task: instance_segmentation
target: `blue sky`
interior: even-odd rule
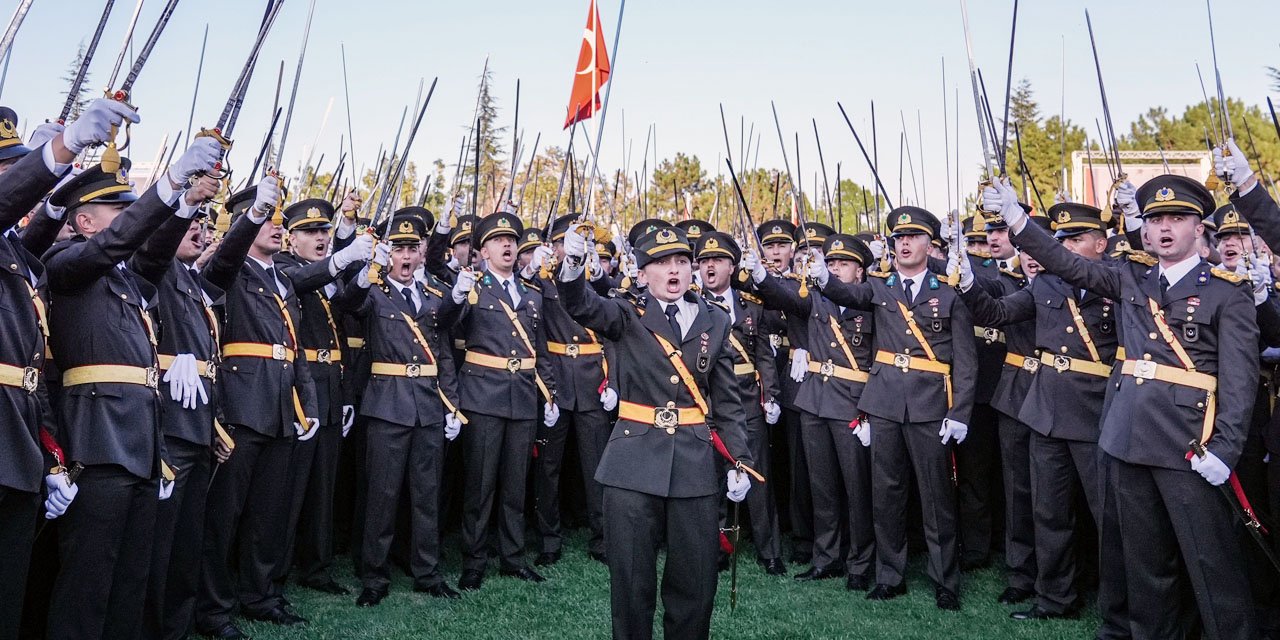
[[[623,163],[623,113],[634,168],[638,167],[648,125],[654,125],[659,158],[681,151],[698,155],[711,174],[724,147],[717,105],[724,102],[736,155],[738,116],[763,132],[759,164],[782,166],[769,103],[775,99],[786,138],[800,131],[804,184],[811,185],[818,166],[810,118],[817,119],[829,174],[840,160],[844,176],[869,184],[869,175],[835,105],[842,100],[862,135],[869,135],[869,100],[876,100],[883,176],[896,196],[899,111],[903,112],[918,169],[917,112],[923,122],[924,204],[937,212],[945,209],[941,64],[946,59],[949,108],[960,89],[962,184],[967,189],[976,181],[980,157],[957,0],[736,2],[633,0],[627,4],[601,161],[611,169]],[[332,169],[340,134],[347,132],[338,43],[346,44],[357,162],[371,165],[380,142],[390,144],[403,107],[414,99],[420,78],[441,78],[410,159],[423,163],[439,157],[452,164],[471,115],[478,72],[489,54],[502,121],[509,125],[516,78],[522,80],[521,119],[528,145],[540,130],[543,146],[566,143],[561,128],[587,10],[586,0],[493,0],[484,2],[318,1],[284,166],[295,166],[316,139],[329,98],[334,104],[316,149]],[[1013,79],[1030,78],[1045,116],[1058,112],[1066,44],[1066,116],[1090,129],[1101,111],[1083,13],[1090,7],[1113,115],[1119,128],[1154,104],[1176,113],[1201,98],[1193,64],[1212,68],[1204,3],[1196,0],[1077,2],[1027,0],[1021,4]],[[265,0],[182,1],[133,92],[144,122],[134,130],[135,158],[151,160],[166,133],[172,136],[186,126],[203,30],[210,24],[209,46],[195,114],[196,127],[215,123],[255,34]],[[0,101],[18,110],[23,127],[56,115],[64,98],[64,74],[79,41],[89,39],[103,4],[98,0],[36,0],[14,46],[11,65]],[[1280,66],[1280,3],[1261,0],[1214,0],[1219,61],[1227,94],[1261,105],[1270,90],[1265,65]],[[277,71],[284,60],[286,95],[297,60],[309,0],[287,0],[262,55],[238,128],[235,161],[247,169],[268,126]],[[1012,0],[971,0],[969,10],[975,54],[993,96],[1002,96]],[[118,0],[91,72],[91,86],[101,90],[119,47],[134,0]],[[164,2],[147,0],[135,37],[140,45]],[[610,47],[619,9],[616,0],[602,0],[601,11]],[[0,3],[0,19],[7,19],[15,1]]]

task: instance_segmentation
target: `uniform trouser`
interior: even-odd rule
[[[562,542],[560,491],[560,479],[566,441],[571,428],[575,433],[585,489],[590,536],[588,542],[588,552],[604,553],[602,501],[601,485],[593,479],[609,434],[608,414],[602,409],[574,411],[562,409],[555,427],[537,426],[539,454],[534,464],[535,527],[541,538],[541,552],[556,553],[561,552]]]
[[[41,510],[41,494],[21,491],[8,487],[0,487],[0,549],[4,549],[0,556],[0,640],[12,640],[18,637],[23,608],[24,594],[31,551],[38,520],[43,521]]]
[[[974,404],[968,434],[964,442],[955,446],[956,467],[958,484],[957,495],[960,545],[964,558],[969,561],[984,563],[990,558],[993,534],[993,511],[997,510],[996,495],[998,483],[1000,448],[996,411],[986,404]]]
[[[1012,417],[999,412],[997,416],[1001,467],[1004,487],[1005,517],[1005,560],[1008,586],[1026,591],[1032,591],[1036,580],[1038,556],[1036,548],[1036,531],[1033,514],[1033,496],[1030,446],[1032,430],[1025,424]]]
[[[1224,496],[1195,472],[1136,465],[1117,460],[1114,480],[1128,577],[1131,627],[1133,638],[1179,638],[1191,631],[1188,622],[1195,619],[1183,595],[1193,592],[1206,636],[1218,639],[1254,637],[1253,605],[1239,542],[1238,520]]]
[[[196,627],[198,631],[212,631],[230,621],[238,600],[243,611],[253,614],[268,612],[284,603],[272,582],[273,570],[282,563],[288,519],[288,486],[290,459],[294,443],[292,438],[264,436],[247,427],[234,429],[235,451],[218,471],[210,487],[207,502],[199,594],[196,606]]]
[[[782,413],[782,423],[785,430],[788,452],[789,494],[788,506],[790,517],[792,538],[796,553],[806,556],[811,555],[814,535],[813,526],[813,507],[806,452],[803,445],[800,411],[783,408]]]
[[[298,581],[305,585],[320,585],[332,581],[331,570],[334,550],[334,497],[337,478],[337,466],[343,443],[341,425],[320,425],[320,431],[311,440],[314,444],[314,453],[310,474],[302,500],[302,506],[296,529],[294,555],[299,571]]]
[[[802,428],[813,500],[814,524],[813,566],[820,569],[843,563],[843,569],[851,575],[871,575],[875,553],[875,534],[872,522],[871,455],[851,429],[848,420],[826,419],[804,412],[802,416]],[[848,543],[842,545],[842,534],[847,531]],[[842,548],[847,550],[842,558]]]
[[[1077,568],[1077,507],[1076,483],[1080,483],[1095,524],[1103,521],[1102,487],[1098,470],[1098,445],[1094,442],[1066,440],[1031,432],[1030,443],[1036,573],[1035,588],[1038,607],[1060,615],[1080,605],[1076,588]]]
[[[781,558],[781,543],[776,496],[771,483],[767,482],[763,484],[754,483],[746,498],[752,541],[760,560],[769,560]],[[772,477],[772,467],[769,438],[770,430],[762,414],[746,420],[747,445],[755,462],[755,469],[767,479]]]
[[[666,540],[667,555],[662,582],[662,599],[664,607],[663,634],[666,638],[695,639],[708,637],[717,581],[719,493],[693,498],[668,498],[607,486],[603,490],[606,546],[609,558],[612,633],[614,640],[646,640],[651,638],[657,591],[657,550],[661,541]]]
[[[1102,620],[1096,635],[1100,640],[1125,640],[1132,637],[1130,628],[1128,578],[1125,560],[1125,549],[1121,534],[1119,506],[1115,477],[1120,461],[1108,455],[1098,446],[1097,470],[1098,476],[1097,484],[1101,489],[1102,519],[1098,526],[1098,564],[1099,580],[1097,601]]]
[[[873,493],[873,517],[875,533],[878,583],[895,586],[903,583],[907,564],[906,511],[908,487],[913,469],[919,488],[925,538],[928,549],[927,573],[934,583],[958,595],[959,579],[957,556],[955,488],[951,476],[950,449],[939,442],[940,421],[920,423],[899,423],[873,417],[871,447]]]
[[[138,636],[143,622],[143,595],[147,587],[158,498],[158,479],[141,479],[117,465],[93,465],[85,467],[77,482],[79,489],[76,499],[59,521],[59,550],[61,569],[55,583],[49,618],[49,639],[54,640],[79,640],[97,638],[132,638]]]
[[[283,599],[284,586],[291,568],[298,536],[298,526],[311,476],[319,439],[325,430],[335,430],[327,424],[319,424],[315,427],[322,430],[307,440],[294,440],[289,459],[288,480],[283,491],[287,502],[287,521],[284,532],[284,548],[277,565],[272,568],[273,595]]]
[[[347,471],[340,478],[335,502],[340,513],[346,514],[346,544],[351,557],[354,574],[360,575],[362,571],[360,564],[363,545],[363,535],[367,493],[367,471],[366,467],[367,447],[367,431],[368,419],[357,414],[353,426],[341,448],[341,466]]]
[[[153,535],[150,577],[146,598],[144,636],[148,638],[181,639],[189,633],[193,618],[200,565],[200,553],[205,524],[204,520],[206,500],[212,463],[212,455],[208,444],[197,444],[178,438],[166,436],[166,462],[176,470],[171,497],[157,504],[155,531]]]
[[[410,427],[370,417],[367,424],[367,459],[368,484],[360,577],[364,587],[381,590],[389,588],[391,572],[388,559],[395,531],[397,509],[400,504],[402,487],[407,487],[409,494],[408,506],[411,514],[409,563],[416,587],[430,587],[442,582],[439,566],[439,496],[442,479],[444,439],[443,424]],[[463,431],[476,425],[474,420]]]
[[[467,415],[470,423],[462,428],[465,475],[462,547],[464,571],[484,571],[488,559],[486,545],[489,524],[497,503],[498,540],[502,569],[517,570],[527,567],[523,554],[525,527],[524,511],[526,482],[535,431],[535,420],[515,420],[471,412]]]

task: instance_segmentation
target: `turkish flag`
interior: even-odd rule
[[[567,111],[567,116],[564,126],[566,129],[575,123],[592,117],[601,107],[599,92],[604,83],[608,81],[610,74],[610,65],[598,10],[595,0],[591,0],[587,22],[584,32]]]

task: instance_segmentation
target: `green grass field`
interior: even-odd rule
[[[340,559],[336,580],[354,591],[351,597],[337,597],[291,586],[288,595],[301,615],[310,619],[310,625],[289,630],[262,623],[248,623],[242,628],[255,639],[355,639],[464,638],[468,640],[546,638],[550,639],[609,638],[610,631],[608,571],[604,566],[587,558],[582,532],[574,532],[568,540],[564,559],[552,568],[538,568],[548,581],[538,586],[498,576],[494,563],[481,591],[465,593],[462,600],[444,601],[411,592],[411,581],[397,570],[390,595],[377,607],[362,610],[353,604],[359,588],[346,557]],[[1007,617],[1013,609],[994,602],[1004,585],[1001,568],[992,568],[965,575],[961,594],[963,611],[943,612],[934,607],[932,586],[924,575],[921,557],[913,558],[908,595],[886,603],[867,602],[862,593],[846,592],[843,579],[797,584],[790,576],[768,577],[753,560],[754,552],[744,543],[740,550],[738,608],[730,612],[730,572],[722,572],[712,624],[712,637],[741,639],[792,638],[824,638],[1071,639],[1090,638],[1098,622],[1091,609],[1077,621],[1016,622]],[[446,580],[455,587],[459,571],[456,539],[446,541]],[[654,635],[661,638],[661,600]],[[803,568],[792,564],[792,574]]]

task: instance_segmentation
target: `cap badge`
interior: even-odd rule
[[[714,238],[709,238],[705,244],[705,249],[716,249],[720,248],[718,240]]]
[[[904,212],[904,213],[900,214],[897,220],[897,224],[907,224],[911,222],[911,218],[910,214]]]
[[[459,230],[463,232],[468,232],[472,230],[472,225],[470,221],[465,221],[467,222],[463,222]]]
[[[1057,217],[1057,222],[1060,224],[1065,224],[1071,222],[1071,217],[1069,211],[1061,211]]]
[[[116,172],[115,177],[116,182],[121,185],[125,185],[129,184],[127,173],[122,165],[121,168]]]
[[[675,232],[669,229],[661,229],[656,235],[656,240],[660,243],[666,244],[667,243],[675,242],[677,239]]]
[[[1170,187],[1163,187],[1157,191],[1154,198],[1155,202],[1167,202],[1173,200],[1175,197],[1175,193]]]
[[[321,218],[322,214],[318,208],[319,207],[310,207],[306,212],[306,218],[310,219]]]
[[[1239,215],[1234,209],[1229,211],[1224,214],[1222,223],[1225,227],[1225,225],[1231,225],[1239,223]]]
[[[511,224],[509,220],[505,217],[501,217],[496,221],[496,226],[500,228],[510,228]]]
[[[837,239],[832,242],[831,249],[834,250],[840,250],[844,249],[844,243],[840,240]]]
[[[413,233],[414,229],[413,225],[410,221],[406,220],[401,222],[398,229],[400,233]]]
[[[818,234],[815,229],[808,226],[805,231],[805,235],[810,238],[814,237]]]
[[[783,233],[783,229],[779,225],[775,225],[771,230],[771,233],[777,234],[781,234]]]
[[[9,139],[18,137],[15,123],[7,118],[0,119],[0,138]]]

